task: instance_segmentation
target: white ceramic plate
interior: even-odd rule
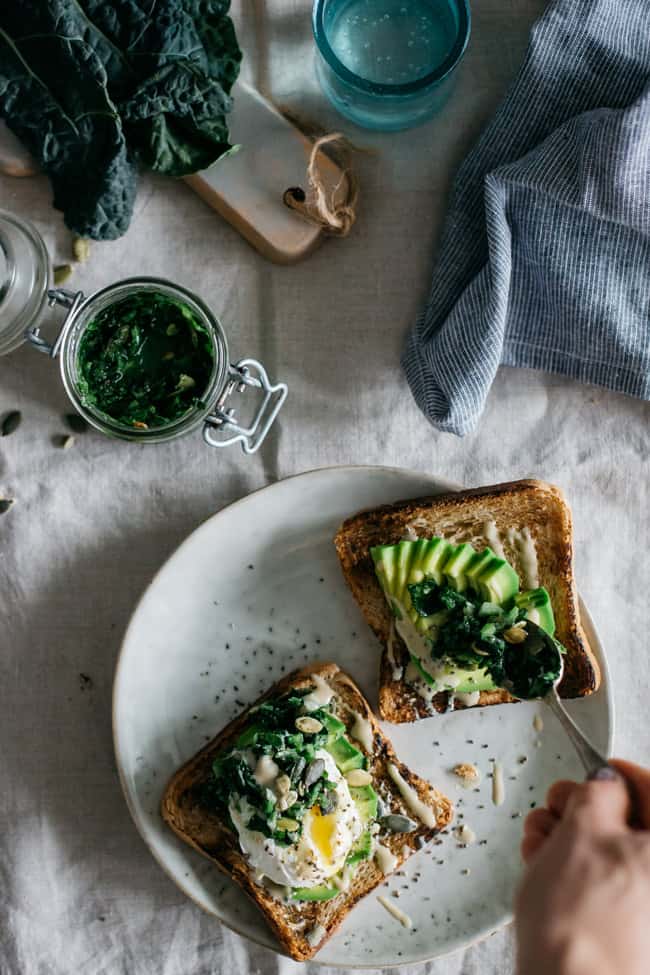
[[[126,799],[138,829],[161,865],[195,902],[238,933],[275,950],[279,947],[254,905],[207,861],[180,842],[163,824],[157,812],[162,790],[174,770],[283,673],[312,660],[333,660],[349,671],[374,705],[376,701],[379,648],[342,579],[331,538],[344,517],[368,506],[437,492],[454,486],[423,474],[394,469],[354,467],[319,470],[276,483],[228,507],[199,527],[164,565],[140,601],[125,636],[114,684],[114,736],[117,762]],[[555,778],[583,775],[572,748],[555,719],[538,704],[518,704],[432,717],[411,725],[385,726],[401,759],[450,795],[456,804],[457,822],[469,823],[480,842],[461,849],[451,833],[410,859],[402,877],[394,877],[358,905],[316,959],[323,964],[355,968],[391,966],[431,959],[486,935],[506,922],[520,869],[518,850],[523,818]],[[571,711],[601,748],[609,751],[613,716],[605,666],[603,684],[597,695],[571,705]],[[484,775],[478,792],[461,788],[449,769],[462,761],[474,762]],[[398,906],[412,917],[413,929],[402,928],[377,901],[375,894],[399,890]],[[491,759],[503,763],[507,798],[500,808],[491,804]],[[604,664],[598,639],[585,612],[586,632]],[[544,731],[533,729],[533,715],[543,713]]]

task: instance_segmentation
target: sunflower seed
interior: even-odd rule
[[[82,416],[76,413],[65,414],[64,418],[67,424],[74,433],[82,434],[88,431],[88,423]]]
[[[17,430],[22,420],[22,416],[21,412],[17,410],[13,410],[4,417],[1,427],[1,436],[8,436]]]
[[[417,824],[407,816],[400,814],[391,814],[381,818],[381,824],[393,833],[409,833],[417,830]]]
[[[307,767],[304,780],[306,788],[308,788],[314,785],[321,777],[325,769],[325,762],[321,759],[314,759]]]
[[[0,501],[0,515],[4,514],[9,511],[14,502],[14,499],[6,499],[2,498]]]
[[[306,765],[306,761],[301,755],[296,761],[293,766],[290,774],[292,783],[296,783],[301,777]]]
[[[299,731],[310,734],[315,734],[322,730],[323,726],[321,722],[316,719],[309,716],[301,716],[296,719],[295,724],[296,727]]]
[[[385,802],[381,796],[377,796],[377,814],[379,819],[383,819],[390,814],[390,809],[389,805]]]

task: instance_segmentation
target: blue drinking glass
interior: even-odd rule
[[[321,87],[336,109],[357,124],[374,130],[393,131],[408,128],[424,122],[437,112],[449,95],[453,73],[467,47],[470,31],[470,13],[468,0],[315,0],[313,12],[313,31],[318,50],[317,71]]]

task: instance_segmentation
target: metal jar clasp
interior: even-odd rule
[[[272,384],[266,371],[260,362],[251,358],[246,358],[230,366],[228,382],[213,411],[205,420],[203,436],[206,443],[214,447],[225,447],[240,441],[243,451],[247,454],[254,454],[264,441],[287,397],[288,388],[285,383]],[[225,405],[234,392],[245,393],[248,388],[259,389],[263,395],[249,427],[241,427],[237,421],[235,408]],[[226,436],[216,436],[215,431],[225,432]]]
[[[47,296],[49,308],[59,304],[69,310],[60,328],[54,343],[47,342],[40,334],[40,326],[38,322],[28,327],[25,332],[25,338],[37,349],[52,358],[56,358],[60,349],[64,334],[68,323],[75,314],[79,306],[84,301],[85,295],[80,291],[75,293],[62,288],[48,289]]]

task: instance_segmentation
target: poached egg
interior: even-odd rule
[[[347,782],[326,750],[318,749],[315,757],[323,760],[329,781],[333,784],[337,799],[336,809],[324,816],[317,805],[307,811],[302,822],[302,833],[295,843],[283,846],[259,832],[248,828],[248,824],[255,811],[246,800],[236,796],[230,797],[229,812],[237,831],[241,850],[254,870],[279,885],[293,887],[317,887],[342,870],[348,855],[364,828],[357,806],[351,796]]]

